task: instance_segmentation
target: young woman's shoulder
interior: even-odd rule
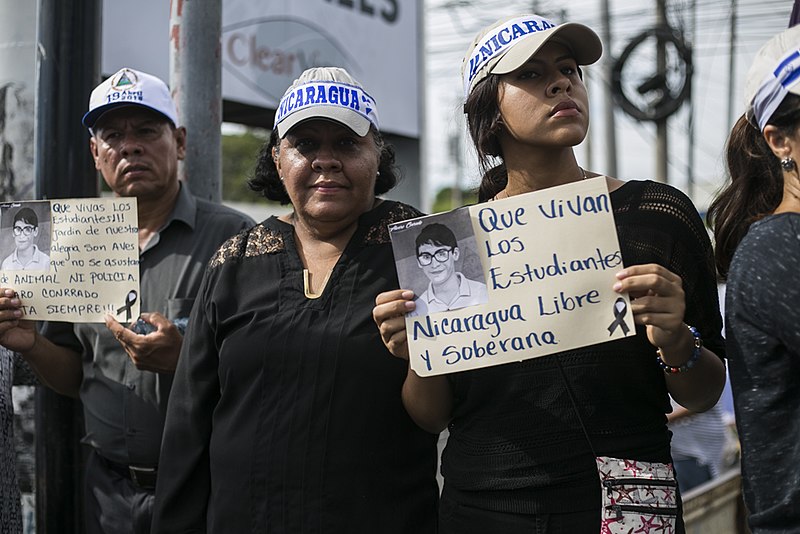
[[[780,213],[782,214],[771,215],[753,223],[744,237],[739,248],[761,258],[770,252],[776,252],[778,256],[790,253],[796,253],[800,248],[800,241],[798,237],[800,233],[800,213]]]
[[[674,186],[667,184],[650,180],[637,180],[623,181],[609,178],[609,186],[612,201],[616,209],[654,211],[681,217],[682,218],[689,217],[693,225],[699,216],[693,201],[683,192]],[[618,184],[616,188],[612,188],[611,180]]]

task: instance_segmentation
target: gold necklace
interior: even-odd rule
[[[311,289],[310,276],[310,271],[304,267],[303,271],[303,275],[304,295],[309,299],[316,299],[322,296],[322,295],[330,277],[333,269],[333,266],[328,271],[323,281],[318,293],[314,293]]]
[[[321,297],[328,282],[336,263],[327,270],[326,275],[319,289],[318,293],[313,292],[311,285],[311,274],[308,268],[303,268],[303,288],[305,297],[309,299],[317,299]],[[297,229],[295,223],[295,213],[293,212],[289,215],[288,219],[294,230],[295,235],[297,235]]]

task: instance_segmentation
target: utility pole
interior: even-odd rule
[[[727,122],[725,126],[725,131],[730,130],[734,122],[734,105],[735,83],[735,68],[736,62],[735,51],[737,36],[737,0],[731,0],[730,32],[729,51],[729,70],[728,91]]]
[[[604,141],[606,149],[606,170],[605,174],[612,176],[617,176],[617,160],[616,137],[615,116],[614,112],[615,106],[612,93],[611,84],[613,64],[610,52],[612,40],[611,33],[610,10],[610,0],[602,0],[601,8],[602,14],[602,38],[605,48],[606,48],[602,66],[602,76],[604,92],[605,114],[605,136]]]
[[[0,105],[0,201],[31,200],[34,194],[33,163],[33,133],[34,127],[33,114],[35,98],[36,2],[0,1]]]
[[[172,0],[170,26],[170,84],[173,97],[176,103],[180,122],[187,130],[187,146],[185,159],[179,167],[179,176],[188,183],[193,194],[197,197],[219,203],[222,197],[221,162],[221,128],[222,110],[221,87],[221,31],[222,3],[218,0]]]
[[[668,183],[668,142],[667,117],[655,120],[657,133],[656,138],[656,181]],[[666,52],[664,43],[660,38],[657,42],[657,75],[663,76],[666,80]],[[657,0],[657,25],[660,27],[667,27],[666,8],[666,0]]]
[[[102,0],[39,0],[36,67],[37,79],[34,136],[34,177],[37,198],[69,198],[98,196],[97,177],[88,146],[88,133],[81,123],[92,88],[98,83],[101,41]],[[41,385],[36,392],[36,531],[40,534],[76,534],[84,531],[82,518],[83,502],[83,458],[79,443],[83,428],[82,412],[77,401],[57,394]]]
[[[461,177],[463,170],[460,136],[458,132],[455,132],[449,139],[449,150],[451,157],[455,163],[455,171],[454,184],[451,191],[451,210],[462,206],[463,202],[461,186]]]

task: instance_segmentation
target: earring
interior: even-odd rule
[[[781,160],[781,166],[784,171],[790,172],[796,169],[796,164],[794,160],[791,156],[787,156]]]
[[[284,182],[285,178],[282,176],[280,176],[280,181],[283,182]]]
[[[381,175],[380,171],[377,171],[376,177],[380,177]]]

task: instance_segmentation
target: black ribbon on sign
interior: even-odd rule
[[[620,296],[614,303],[613,307],[614,321],[608,326],[609,335],[611,336],[616,328],[620,327],[624,335],[628,335],[629,328],[623,320],[627,312],[627,305],[625,299]]]
[[[133,290],[128,292],[126,297],[124,306],[117,309],[116,314],[118,315],[124,311],[126,312],[126,321],[130,321],[132,316],[131,309],[133,305],[137,300],[137,292]]]

